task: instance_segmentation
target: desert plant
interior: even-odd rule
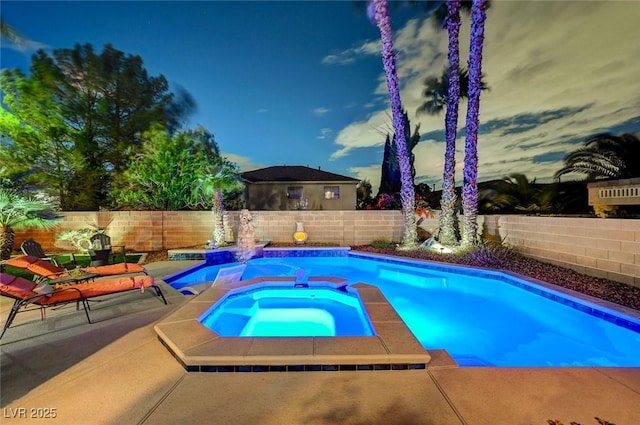
[[[471,247],[463,253],[464,263],[469,265],[483,267],[499,269],[503,269],[516,258],[517,254],[515,250],[511,247],[503,244],[491,242],[486,242],[476,246]]]
[[[53,205],[46,201],[22,195],[18,192],[14,190],[0,188],[0,260],[4,260],[9,259],[12,251],[15,240],[15,229],[26,229],[30,228],[43,229],[48,229],[53,228],[61,217],[54,210]]]
[[[93,228],[83,228],[81,229],[75,229],[65,230],[57,234],[56,237],[57,240],[67,241],[71,243],[78,252],[86,252],[90,249],[92,244],[90,238],[96,234],[105,232],[104,230]]]
[[[388,248],[392,246],[392,242],[391,242],[387,240],[381,239],[379,240],[375,240],[371,242],[371,246],[377,249],[384,249]]]

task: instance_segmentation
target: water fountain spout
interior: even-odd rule
[[[238,240],[237,245],[236,258],[240,263],[245,264],[248,260],[252,258],[255,252],[255,231],[253,225],[253,220],[251,214],[248,209],[242,209],[239,216],[240,220],[238,232]]]
[[[306,272],[303,268],[299,268],[296,270],[295,277],[295,282],[294,287],[308,287],[308,276]]]

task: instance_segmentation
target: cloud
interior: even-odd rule
[[[564,154],[573,150],[590,135],[602,132],[640,132],[640,123],[638,119],[640,83],[637,73],[640,68],[640,30],[635,19],[640,13],[640,3],[636,2],[495,2],[489,10],[486,25],[483,70],[490,89],[481,94],[479,149],[479,181],[500,178],[511,172],[523,173],[539,182],[550,181],[554,173],[561,168]],[[394,34],[403,103],[413,124],[421,123],[422,140],[414,150],[416,158],[416,180],[423,180],[440,185],[442,180],[444,140],[444,113],[438,116],[414,115],[421,102],[422,81],[426,77],[440,75],[446,64],[447,32],[438,32],[430,21],[414,19]],[[385,140],[376,131],[391,124],[388,110],[375,106],[366,120],[353,123],[338,131],[336,138],[337,148],[331,158],[348,157],[361,148],[381,145]],[[457,181],[461,182],[465,125],[466,105],[460,104],[457,147]],[[469,22],[466,18],[460,33],[462,63],[466,63],[468,52]],[[388,92],[381,73],[379,83],[371,98],[376,98]]]
[[[371,166],[350,167],[348,171],[358,179],[363,180],[368,179],[372,186],[372,193],[374,197],[377,194],[379,186],[381,175],[381,168],[380,164],[369,165]]]
[[[313,114],[317,116],[322,116],[331,111],[331,109],[323,107],[318,107],[312,110]]]
[[[221,156],[238,165],[241,172],[257,169],[265,167],[265,165],[261,164],[253,163],[249,157],[239,155],[233,153],[221,152]]]
[[[330,160],[334,160],[349,155],[354,149],[371,147],[384,145],[385,139],[385,134],[390,131],[389,128],[390,119],[386,111],[378,111],[372,115],[366,120],[352,123],[340,131],[334,143],[342,147],[330,155]]]
[[[333,132],[334,131],[330,128],[321,128],[319,134],[316,138],[321,140],[325,139],[330,136]]]
[[[269,112],[267,111],[269,110],[265,108],[261,108],[256,111],[256,112],[261,114]]]
[[[325,56],[321,61],[322,64],[327,65],[348,65],[356,62],[357,59],[361,57],[375,55],[379,54],[381,49],[379,40],[375,40],[373,41],[364,41],[361,45],[357,46],[332,54]]]

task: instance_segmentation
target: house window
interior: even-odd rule
[[[325,186],[324,189],[325,199],[339,199],[340,197],[340,191],[339,186]]]
[[[290,199],[301,199],[302,197],[302,191],[303,187],[301,186],[289,186],[287,189],[287,198]]]

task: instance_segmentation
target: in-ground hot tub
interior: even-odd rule
[[[333,277],[310,277],[306,283],[309,288],[298,288],[294,277],[259,277],[222,286],[214,286],[193,297],[153,327],[161,342],[188,372],[252,372],[396,370],[425,369],[431,358],[430,354],[424,349],[378,288],[364,283],[347,284],[345,279]],[[243,299],[246,304],[219,310],[227,314],[237,309],[237,323],[227,317],[223,329],[214,330],[205,326],[201,320],[206,317],[215,317],[217,306],[223,305],[225,299]],[[272,299],[264,303],[264,309],[255,306],[254,294],[274,294],[285,293],[287,306],[271,304]],[[302,332],[298,330],[292,335],[262,336],[264,330],[291,326],[300,319],[306,323]],[[302,304],[295,297],[322,293],[321,302],[331,304],[338,300],[338,307],[334,306],[327,310],[309,300]],[[358,320],[360,324],[355,328],[344,321]],[[275,297],[276,303],[283,302]]]
[[[305,285],[298,285],[293,287],[265,287],[228,294],[213,306],[199,319],[202,324],[222,336],[257,337],[370,336],[375,334],[355,291],[345,286],[335,288],[322,286],[316,287],[309,287]]]

